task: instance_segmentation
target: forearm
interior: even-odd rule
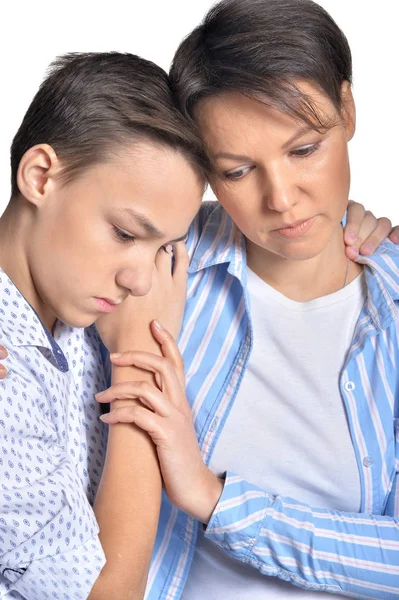
[[[314,509],[307,505],[289,498],[272,496],[236,476],[229,474],[222,495],[204,534],[236,559],[244,561],[266,574],[275,575],[306,589],[335,592],[343,595],[383,599],[399,598],[399,520],[391,517]]]
[[[135,600],[143,597],[158,522],[162,484],[155,447],[147,433],[130,424],[117,424],[110,426],[106,458],[102,477],[94,508],[100,529],[100,539],[103,546],[107,561],[90,595],[90,600],[107,600],[112,597]],[[130,367],[113,367],[112,376],[113,383],[151,378],[151,375]]]

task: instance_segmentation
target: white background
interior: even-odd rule
[[[0,121],[0,215],[9,200],[9,147],[24,114],[44,75],[47,66],[56,55],[72,51],[126,51],[141,55],[168,69],[177,44],[199,21],[212,4],[211,0],[114,0],[100,3],[89,0],[50,1],[4,0],[0,9],[1,34],[0,38],[2,81]],[[399,196],[397,186],[399,129],[398,106],[399,47],[397,26],[398,0],[319,0],[320,4],[330,12],[347,36],[351,45],[354,61],[354,90],[358,113],[357,132],[351,144],[352,172],[351,198],[362,202],[378,216],[389,216],[395,224],[399,223]]]

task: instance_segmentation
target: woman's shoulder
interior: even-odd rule
[[[388,266],[392,271],[392,275],[399,278],[399,246],[395,244],[386,238],[377,248],[371,256],[367,257],[359,257],[358,262],[367,264],[384,265]]]
[[[196,228],[201,231],[208,220],[210,218],[222,221],[222,216],[224,211],[221,205],[216,201],[208,200],[202,202],[200,209],[197,214],[190,228]]]
[[[221,238],[230,237],[232,229],[236,228],[231,218],[226,212],[220,203],[216,201],[204,201],[200,209],[189,230],[186,243],[191,256],[200,240],[205,244],[213,244],[216,237]]]
[[[366,281],[369,289],[374,288],[378,290],[384,290],[383,297],[390,297],[390,301],[395,303],[399,302],[399,248],[388,239],[385,239],[371,256],[359,256],[357,262],[364,265],[365,269]]]

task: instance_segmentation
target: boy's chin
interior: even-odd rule
[[[85,328],[90,326],[98,319],[100,315],[85,313],[81,312],[77,310],[60,311],[58,319],[68,326],[75,328]]]

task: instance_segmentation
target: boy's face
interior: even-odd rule
[[[112,157],[111,161],[93,166],[72,182],[63,186],[56,179],[51,182],[45,201],[37,210],[36,220],[28,244],[29,266],[37,295],[39,313],[44,315],[46,324],[57,318],[73,326],[86,327],[93,323],[102,313],[112,311],[113,305],[121,302],[129,295],[145,295],[150,289],[156,253],[164,251],[163,246],[184,237],[200,205],[204,183],[184,156],[172,149],[149,142],[142,142]]]

